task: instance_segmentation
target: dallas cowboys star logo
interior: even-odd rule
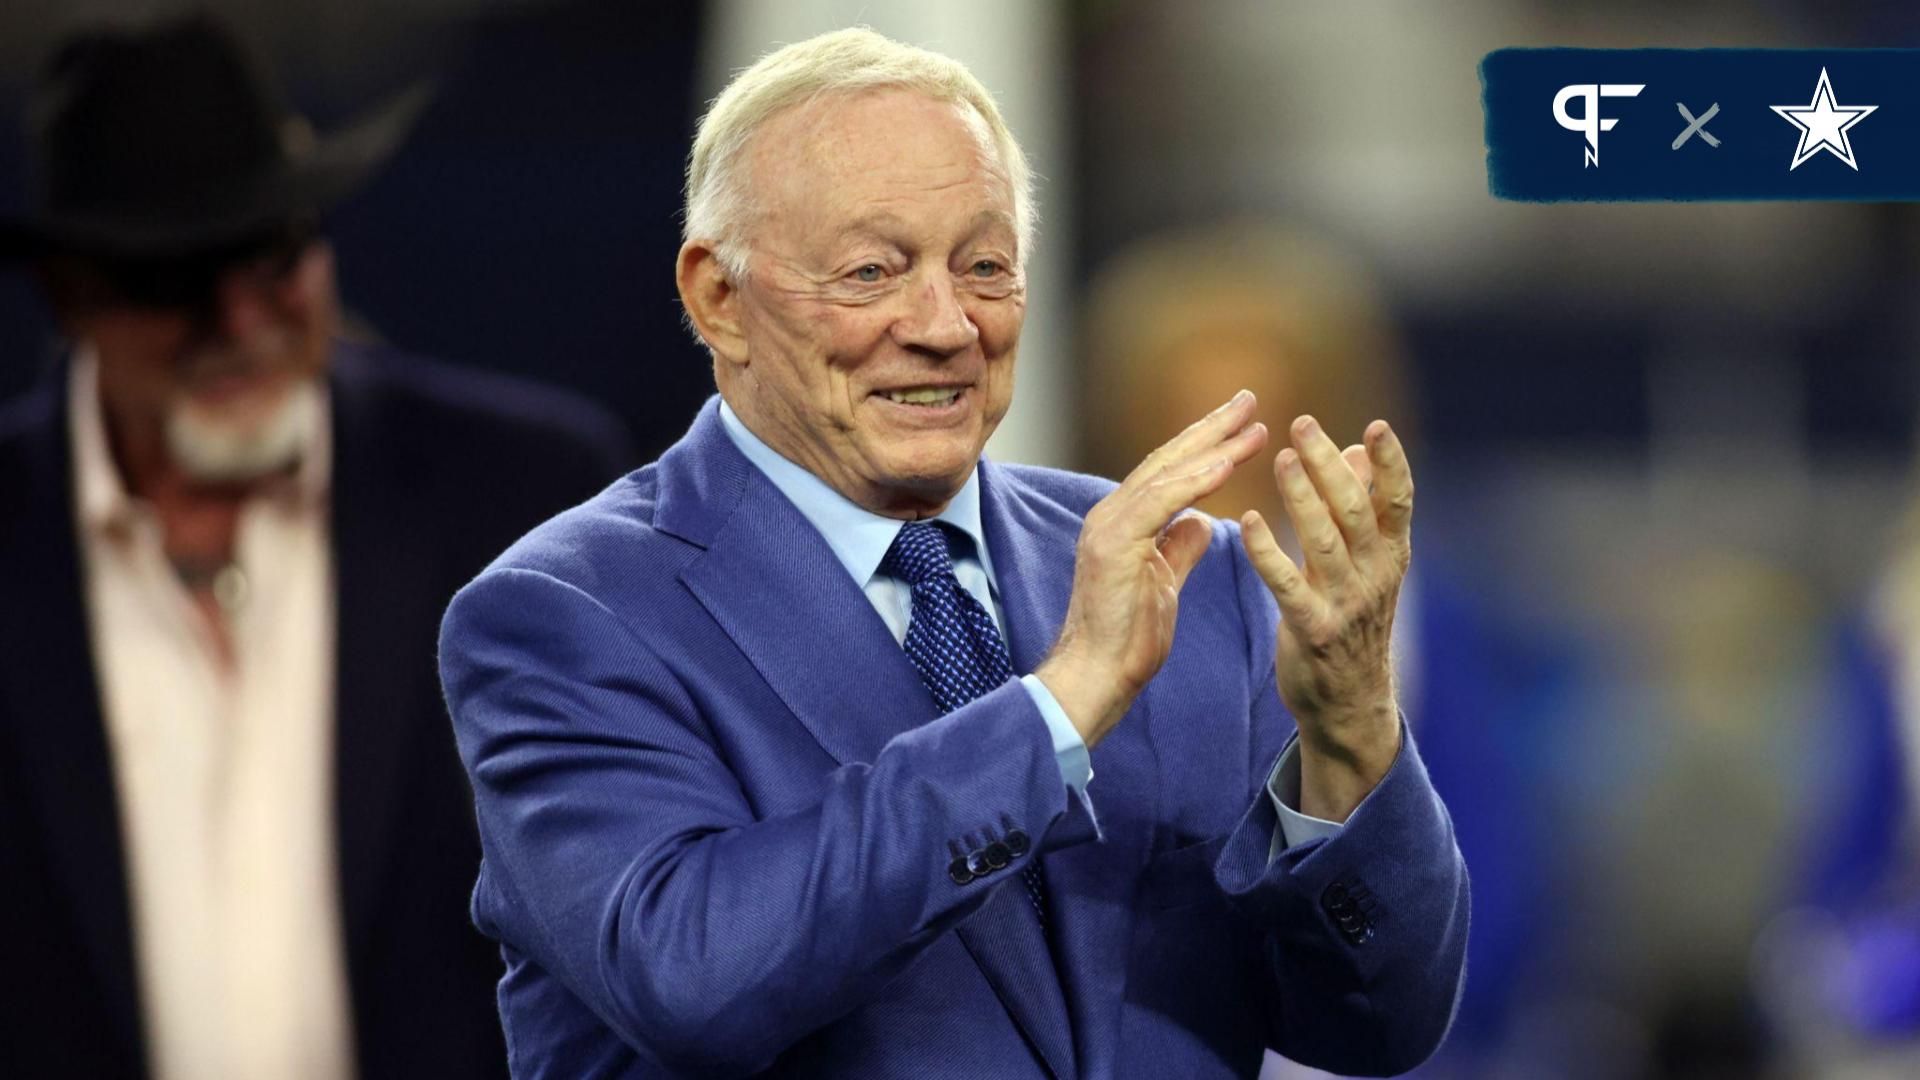
[[[1771,105],[1772,110],[1800,129],[1800,140],[1789,170],[1796,169],[1820,150],[1826,150],[1855,171],[1859,170],[1847,133],[1849,129],[1878,108],[1874,105],[1854,106],[1839,106],[1834,103],[1834,97],[1827,71],[1822,67],[1812,102],[1806,106],[1792,105]]]

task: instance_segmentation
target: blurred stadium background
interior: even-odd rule
[[[1893,205],[1525,205],[1496,202],[1486,190],[1476,63],[1501,45],[1892,47],[1920,36],[1920,9],[1858,2],[1561,5],[1532,0],[1439,4],[1133,0],[879,4],[837,0],[408,0],[234,0],[213,5],[267,44],[297,105],[324,127],[426,75],[439,92],[402,155],[330,220],[345,298],[361,326],[413,351],[572,384],[622,412],[650,457],[676,438],[711,385],[704,358],[681,328],[672,280],[681,168],[697,112],[728,73],[774,45],[854,22],[961,57],[997,93],[1041,173],[1041,227],[1016,408],[990,451],[1004,458],[1112,470],[1166,437],[1213,384],[1258,383],[1270,425],[1311,410],[1348,441],[1375,411],[1413,433],[1421,497],[1401,666],[1417,734],[1456,815],[1477,892],[1469,995],[1454,1042],[1423,1074],[1442,1077],[1864,1077],[1920,1075],[1920,904],[1908,798],[1920,718],[1920,567],[1913,524],[1920,217]],[[41,56],[67,26],[180,6],[99,0],[8,0],[0,15],[0,206],[25,201],[22,101]],[[57,345],[27,276],[0,272],[0,398],[39,378]],[[1271,1075],[1312,1075],[1275,1060]]]

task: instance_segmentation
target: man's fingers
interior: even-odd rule
[[[1342,458],[1353,471],[1363,488],[1371,489],[1372,479],[1372,467],[1367,455],[1367,450],[1363,445],[1355,444],[1347,447],[1341,453]]]
[[[1169,471],[1152,479],[1134,484],[1131,491],[1123,491],[1118,510],[1118,519],[1127,533],[1138,538],[1157,536],[1177,514],[1218,489],[1226,482],[1234,468],[1260,453],[1267,443],[1268,433],[1263,423],[1254,423],[1200,457],[1183,463],[1181,471]]]
[[[1206,551],[1211,539],[1211,529],[1206,519],[1198,514],[1183,514],[1172,521],[1160,541],[1160,549],[1163,557],[1172,571],[1174,588],[1178,591],[1183,588],[1188,575]]]
[[[1242,389],[1232,398],[1149,454],[1123,482],[1123,486],[1150,479],[1169,470],[1188,471],[1183,465],[1187,460],[1234,436],[1244,433],[1252,418],[1255,405],[1254,394]]]
[[[1375,420],[1365,431],[1365,445],[1373,470],[1373,501],[1381,535],[1393,544],[1404,544],[1408,539],[1413,508],[1414,490],[1413,478],[1402,445],[1388,423],[1383,420]]]
[[[1375,545],[1379,535],[1371,500],[1365,486],[1343,458],[1338,448],[1311,416],[1301,416],[1292,425],[1293,440],[1313,485],[1321,495],[1348,547],[1357,554],[1367,551]]]
[[[1297,626],[1309,625],[1318,617],[1318,599],[1300,571],[1280,547],[1263,517],[1256,511],[1249,510],[1241,519],[1243,543],[1251,563],[1273,593],[1285,619]]]
[[[1340,529],[1334,522],[1321,495],[1308,475],[1297,451],[1290,447],[1280,450],[1275,463],[1275,471],[1284,505],[1301,545],[1305,569],[1321,582],[1337,582],[1345,579],[1351,573],[1352,561]]]

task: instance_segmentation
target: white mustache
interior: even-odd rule
[[[209,482],[244,481],[281,470],[297,462],[319,426],[325,423],[323,400],[317,380],[307,379],[297,383],[263,415],[245,419],[205,414],[184,401],[176,401],[166,417],[165,435],[170,453],[176,464],[190,477]]]
[[[265,374],[285,370],[291,366],[284,358],[294,351],[291,336],[278,331],[253,337],[244,348],[227,345],[195,348],[180,359],[177,369],[182,382],[193,384],[227,377]]]

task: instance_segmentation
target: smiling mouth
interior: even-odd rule
[[[898,404],[928,407],[939,407],[952,403],[964,392],[965,387],[953,386],[949,387],[931,387],[913,388],[885,391],[880,395]]]

